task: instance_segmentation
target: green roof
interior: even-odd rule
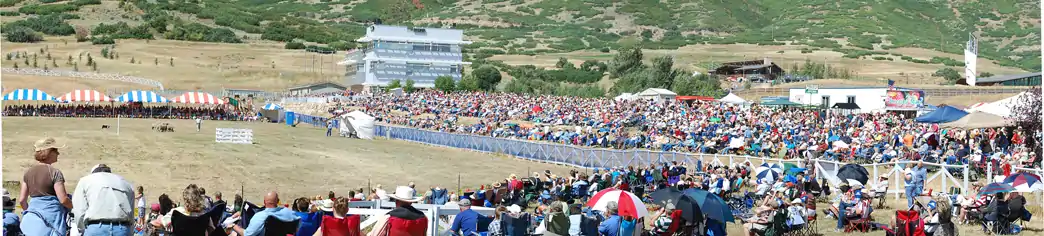
[[[778,99],[776,100],[772,100],[764,102],[763,102],[759,105],[768,106],[799,106],[802,104],[795,103],[788,100]]]

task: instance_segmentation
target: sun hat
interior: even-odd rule
[[[417,202],[423,199],[420,197],[416,196],[416,190],[407,186],[398,186],[393,194],[387,196],[390,198],[398,201],[411,202]]]
[[[522,212],[521,207],[516,204],[514,204],[505,208],[512,213],[520,213]]]
[[[334,203],[332,200],[327,199],[325,200],[321,200],[319,205],[319,209],[325,212],[332,212]]]
[[[40,151],[49,149],[53,148],[58,149],[67,147],[64,145],[59,145],[56,140],[52,137],[46,137],[35,142],[34,145],[34,151]]]
[[[791,204],[803,204],[803,202],[801,198],[795,198],[794,200],[789,203]]]

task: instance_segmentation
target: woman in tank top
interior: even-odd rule
[[[51,165],[58,161],[59,149],[64,147],[57,144],[56,139],[48,137],[34,142],[34,158],[38,163],[26,170],[21,183],[20,198],[20,205],[24,210],[20,228],[25,235],[35,235],[66,236],[68,229],[68,213],[72,206],[70,197],[64,185],[65,181],[63,173]]]

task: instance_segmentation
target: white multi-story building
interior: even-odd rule
[[[346,66],[345,85],[361,85],[365,87],[378,87],[385,86],[395,80],[399,80],[403,85],[409,78],[415,82],[414,86],[420,88],[433,88],[435,79],[440,76],[451,76],[456,82],[462,78],[462,67],[471,63],[463,61],[461,46],[472,43],[464,40],[463,30],[432,28],[413,28],[401,26],[373,25],[367,28],[366,36],[355,41],[366,44],[358,50],[348,52],[346,59],[338,64]]]

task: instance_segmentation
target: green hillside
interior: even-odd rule
[[[239,39],[283,41],[299,40],[341,49],[354,47],[352,40],[361,36],[364,24],[377,21],[387,24],[463,28],[476,44],[470,46],[472,56],[481,58],[496,54],[534,54],[583,50],[609,51],[619,48],[621,44],[640,44],[647,49],[671,49],[694,44],[712,44],[807,45],[809,49],[831,50],[840,52],[851,58],[868,58],[892,48],[913,47],[961,54],[970,32],[979,36],[980,57],[996,60],[1001,65],[1033,71],[1040,71],[1040,1],[1012,0],[979,1],[935,0],[753,0],[731,1],[722,0],[662,1],[634,0],[611,1],[601,0],[319,0],[297,1],[265,0],[138,0],[119,3],[120,18],[107,23],[126,22],[132,27],[108,27],[101,36],[115,38],[159,38],[238,43]],[[0,15],[8,19],[21,19],[33,15],[60,14],[59,19],[74,20],[100,11],[84,11],[82,7],[98,4],[98,0],[0,0]],[[54,25],[5,20],[5,29],[15,23],[49,34],[74,34],[68,30],[53,30]],[[961,62],[943,59],[929,61],[905,57],[909,61],[957,66]],[[39,21],[54,22],[53,18],[40,17]]]

